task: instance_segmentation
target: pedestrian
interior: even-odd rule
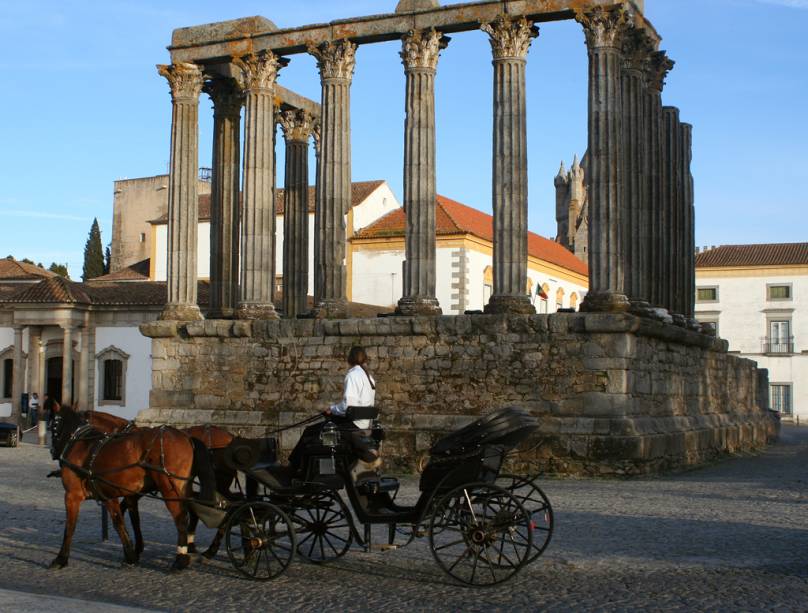
[[[33,392],[31,397],[29,401],[29,410],[30,422],[33,427],[37,424],[39,404],[39,400],[37,392]]]

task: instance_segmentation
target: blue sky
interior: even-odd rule
[[[28,257],[46,264],[68,261],[72,278],[80,278],[83,248],[93,217],[98,217],[105,244],[111,236],[113,180],[165,173],[169,154],[170,99],[166,82],[157,75],[154,64],[168,62],[167,47],[173,28],[259,14],[283,27],[393,11],[397,0],[214,1],[205,0],[0,0],[0,66],[2,70],[0,172],[0,256]],[[694,124],[694,172],[696,184],[697,244],[806,241],[808,155],[808,89],[808,0],[646,0],[646,13],[664,38],[663,47],[678,64],[668,79],[664,102],[681,108],[682,120]],[[562,158],[568,162],[586,147],[586,53],[580,26],[571,22],[545,24],[530,53],[527,71],[531,229],[549,237],[555,234],[553,178]],[[480,32],[458,33],[442,56],[437,80],[438,192],[490,212],[492,68],[486,36]],[[396,42],[360,47],[352,94],[354,180],[386,178],[400,198],[402,189],[404,79]],[[298,54],[281,74],[280,83],[319,100],[319,84],[313,58]],[[210,103],[203,95],[201,107],[200,164],[210,163]]]

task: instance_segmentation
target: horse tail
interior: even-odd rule
[[[199,499],[206,501],[215,501],[216,479],[215,473],[208,450],[204,443],[200,440],[192,437],[191,440],[193,447],[193,476],[199,477],[200,485],[200,490]]]

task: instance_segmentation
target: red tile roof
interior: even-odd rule
[[[351,189],[352,207],[357,206],[363,202],[379,187],[385,182],[382,180],[373,180],[375,181],[356,182],[352,183]],[[200,221],[208,221],[211,217],[211,198],[210,194],[205,194],[198,197],[198,215]],[[285,193],[285,189],[278,189],[276,193],[276,198],[275,207],[277,216],[284,214]],[[309,186],[308,197],[308,209],[309,213],[313,213],[315,209],[315,186]],[[166,224],[169,216],[166,214],[150,222],[153,224]]]
[[[696,254],[696,268],[734,267],[739,266],[772,266],[795,265],[808,265],[808,243],[778,243],[770,244],[725,245]]]
[[[150,270],[150,259],[146,259],[129,266],[119,271],[91,279],[91,281],[145,281],[149,280]]]
[[[445,197],[438,194],[436,212],[436,232],[437,236],[446,235],[470,234],[493,243],[493,217],[478,210]],[[588,275],[587,265],[579,260],[575,255],[557,243],[534,233],[528,232],[528,254],[535,257],[583,275]],[[373,238],[399,236],[405,236],[406,218],[403,207],[392,211],[358,233],[355,238]]]
[[[33,281],[40,279],[56,276],[54,273],[38,266],[15,260],[14,258],[9,257],[4,259],[0,260],[0,280],[5,281],[16,281],[29,280]]]

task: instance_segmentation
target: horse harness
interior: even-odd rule
[[[128,489],[110,482],[103,476],[136,467],[160,473],[172,478],[186,481],[191,480],[192,476],[184,477],[173,473],[165,467],[165,456],[164,435],[167,425],[160,426],[147,447],[142,453],[139,460],[134,463],[97,473],[93,469],[94,464],[103,447],[112,440],[119,439],[131,433],[135,423],[130,421],[124,428],[119,431],[111,433],[99,433],[90,423],[85,423],[77,428],[70,437],[58,459],[60,466],[69,468],[84,480],[90,493],[89,498],[102,502],[110,499],[100,491],[99,482],[125,491],[132,495],[136,494],[154,498],[161,498],[150,493],[144,493]],[[86,461],[80,466],[69,461],[66,457],[74,445],[80,441],[89,441],[94,439],[95,443],[92,447]],[[159,439],[160,447],[160,465],[156,466],[145,461]],[[192,439],[186,433],[182,433],[190,440]]]

